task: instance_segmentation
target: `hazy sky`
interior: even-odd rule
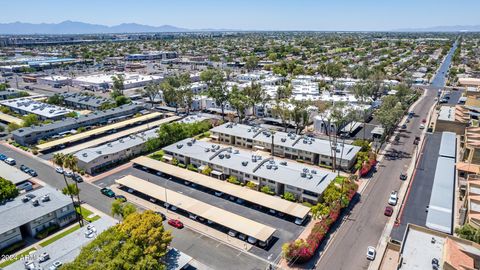
[[[451,25],[480,25],[480,0],[474,0],[300,0],[168,0],[7,0],[0,0],[2,11],[0,22],[8,22],[57,23],[65,20],[69,20],[110,25],[131,22],[156,26],[166,24],[193,29],[208,28],[223,28],[249,30],[388,30],[402,28],[415,28]]]

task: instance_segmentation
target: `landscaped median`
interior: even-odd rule
[[[310,260],[314,255],[322,241],[329,231],[331,227],[337,220],[344,208],[348,207],[352,199],[357,192],[358,186],[354,181],[345,177],[337,177],[327,188],[323,194],[322,202],[312,207],[312,214],[314,219],[318,219],[311,229],[307,238],[308,239],[298,239],[292,242],[286,243],[282,246],[282,252],[283,256],[289,263],[296,264],[304,263]]]

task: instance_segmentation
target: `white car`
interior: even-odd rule
[[[16,164],[16,163],[15,159],[11,158],[8,158],[4,160],[4,162],[12,166]]]
[[[388,200],[388,204],[394,206],[397,204],[398,199],[398,195],[397,191],[392,191]]]
[[[366,255],[368,260],[372,260],[372,262],[375,258],[376,254],[376,249],[374,247],[370,246],[367,248],[367,252]]]
[[[73,176],[73,172],[69,171],[64,171],[65,176],[69,178],[71,178]]]
[[[233,230],[229,230],[228,233],[228,235],[232,237],[236,237],[237,236],[237,232]]]
[[[420,124],[419,128],[422,129],[426,128],[425,127],[425,125],[424,124]]]
[[[43,252],[40,256],[39,258],[39,262],[44,262],[50,259],[50,257],[48,253],[47,252]]]
[[[58,261],[55,261],[49,268],[49,270],[55,270],[59,269],[62,265],[62,262]]]
[[[58,173],[63,174],[64,172],[64,170],[60,167],[56,166],[58,167],[55,167],[55,171]]]

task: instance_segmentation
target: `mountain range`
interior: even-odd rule
[[[220,29],[190,29],[169,25],[153,26],[134,23],[124,23],[117,25],[111,26],[72,21],[64,21],[59,23],[26,23],[22,22],[4,23],[0,23],[0,34],[15,34],[19,35],[26,34],[89,34],[112,33],[126,33],[179,32],[219,31],[240,31],[242,30]],[[410,28],[396,29],[391,31],[398,32],[460,32],[464,31],[473,32],[480,32],[480,25],[457,25],[455,26],[439,26],[423,28]]]
[[[71,21],[64,21],[60,23],[38,23],[40,24],[18,22],[8,23],[0,23],[0,34],[88,34],[111,33],[128,33],[151,32],[182,32],[195,31],[190,29],[182,28],[170,25],[154,26],[145,25],[133,23],[126,23],[110,26]]]

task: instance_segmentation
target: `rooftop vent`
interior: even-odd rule
[[[234,154],[239,154],[239,150],[237,149],[235,149],[234,152]]]
[[[178,144],[175,146],[179,149],[181,149],[183,146],[183,144]]]
[[[310,172],[309,171],[309,169],[307,168],[303,168],[303,170],[302,171],[306,173]]]
[[[247,166],[248,165],[248,161],[242,161],[242,165],[245,166]]]
[[[272,165],[271,164],[267,164],[266,167],[266,168],[270,170],[271,168],[272,170]]]
[[[286,138],[281,138],[281,142],[286,142]]]
[[[227,153],[226,155],[225,153],[225,158],[229,159],[231,156],[231,155]]]
[[[82,155],[83,157],[87,157],[89,155],[87,153],[83,153]]]
[[[301,176],[302,178],[306,178],[307,174],[303,172],[302,171]]]
[[[222,159],[224,158],[224,154],[219,154],[219,158]]]
[[[312,175],[313,174],[317,174],[317,171],[315,170],[311,170]]]
[[[41,199],[42,202],[45,202],[50,201],[50,197],[47,193],[47,195],[44,195]]]
[[[205,152],[210,152],[210,150],[211,149],[207,148],[206,147]]]
[[[192,146],[192,142],[187,142],[188,147],[189,146]]]
[[[286,161],[282,161],[281,160],[280,165],[287,166],[287,162]]]
[[[33,199],[35,200],[32,200],[32,205],[36,207],[40,205],[39,201],[37,199]]]

